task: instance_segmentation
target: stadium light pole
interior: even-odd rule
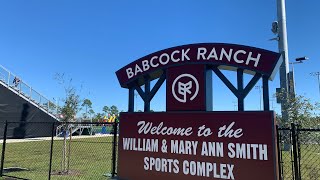
[[[295,88],[296,84],[295,86],[294,71],[294,64],[298,64],[303,63],[303,61],[310,59],[309,58],[305,56],[304,57],[300,57],[295,59],[297,61],[288,63],[292,65],[292,69],[289,73],[289,77],[288,75],[289,80],[289,84],[288,86],[289,90],[289,94],[291,97],[295,97],[296,91],[295,93]]]
[[[237,107],[237,102],[236,101],[232,101],[234,107],[234,111],[236,111]]]
[[[134,99],[135,103],[135,112],[137,112],[137,98],[138,94],[136,92],[134,93],[135,101]]]
[[[313,72],[309,74],[312,76],[317,76],[318,83],[319,91],[319,96],[320,94],[320,72]]]
[[[288,52],[287,34],[286,21],[286,19],[285,0],[277,0],[277,21],[273,22],[272,25],[272,31],[273,33],[278,35],[277,37],[272,39],[278,41],[278,48],[280,55],[281,53],[282,64],[281,64],[279,72],[280,76],[280,88],[277,88],[277,92],[285,91],[285,95],[284,100],[280,101],[281,105],[281,111],[282,117],[284,120],[288,120],[288,111],[286,106],[286,102],[288,98],[288,91],[289,87],[288,78],[289,69]]]
[[[261,90],[262,86],[258,85],[254,87],[256,88],[254,89],[258,89],[259,90],[260,98],[260,102],[259,100],[260,104],[260,110],[262,110],[262,104],[261,106],[262,102],[262,91]]]

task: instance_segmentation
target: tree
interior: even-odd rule
[[[111,115],[115,115],[118,116],[119,112],[118,108],[114,105],[113,104],[110,108],[110,113]]]
[[[286,120],[279,115],[277,115],[278,124],[283,127],[290,127],[290,124],[293,123],[299,124],[301,127],[306,128],[312,128],[318,125],[317,118],[313,118],[317,116],[316,111],[320,110],[319,105],[318,103],[312,103],[311,100],[301,95],[297,95],[293,96],[293,95],[288,96],[287,101],[285,99],[285,94],[286,93],[282,92],[277,94],[277,96],[281,101],[285,102],[284,104],[287,109],[288,113],[288,119]]]
[[[312,103],[310,99],[300,95],[295,95],[291,94],[287,97],[284,91],[281,92],[275,95],[283,102],[284,102],[284,106],[287,111],[288,116],[286,119],[277,114],[276,117],[277,122],[280,127],[284,127],[291,128],[291,123],[295,123],[299,128],[313,128],[318,126],[319,122],[317,117],[318,117],[316,113],[319,108],[318,103]],[[282,131],[281,136],[281,140],[283,144],[284,151],[289,151],[291,148],[291,136],[289,131]],[[307,142],[311,139],[319,139],[318,137],[314,137],[314,135],[307,133],[301,133],[299,137],[300,142]]]
[[[67,122],[75,121],[76,115],[81,109],[80,106],[80,101],[81,103],[80,97],[77,92],[75,87],[72,84],[72,79],[70,79],[68,84],[65,83],[65,79],[64,74],[60,75],[61,74],[56,74],[56,80],[58,80],[59,84],[64,86],[65,93],[65,97],[63,106],[59,109],[60,113],[62,116],[61,121],[65,122],[61,126],[64,139],[63,143],[63,147],[62,152],[63,150],[63,155],[61,164],[62,164],[61,168],[62,173],[67,174],[68,174],[71,154],[71,147],[72,129],[72,125]],[[69,135],[70,139],[68,149],[67,146],[67,132],[69,132]],[[68,155],[67,153],[68,150]]]
[[[106,114],[104,114],[105,116],[108,115],[109,111],[110,113],[110,108],[108,106],[104,106],[103,108],[103,112]]]
[[[84,99],[84,100],[81,106],[84,107],[85,107],[85,114],[86,118],[85,116],[86,119],[88,117],[87,113],[88,115],[88,109],[91,108],[92,108],[92,104],[91,100],[87,99]]]
[[[113,105],[109,108],[108,106],[104,106],[103,108],[103,112],[105,112],[105,115],[111,114],[109,115],[114,115],[118,116],[119,112],[118,108],[114,105]]]
[[[62,112],[60,112],[63,116],[62,120],[66,122],[75,121],[76,114],[80,111],[80,96],[77,94],[75,89],[73,88],[69,88],[71,89],[66,90],[66,98],[63,105],[60,110]]]
[[[98,122],[102,119],[104,115],[102,113],[98,113],[94,116],[93,121],[94,122]]]
[[[69,79],[67,84],[66,81],[64,74],[55,73],[55,79],[57,80],[59,84],[63,86],[65,92],[65,96],[64,103],[59,109],[60,114],[64,116],[63,117],[61,120],[67,122],[75,120],[75,117],[77,113],[81,110],[80,105],[81,100],[79,95],[78,94],[76,89],[72,84],[72,78]]]
[[[93,109],[90,109],[88,113],[89,113],[91,120],[94,114],[95,113]]]

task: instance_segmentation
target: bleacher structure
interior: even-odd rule
[[[22,98],[34,106],[46,113],[53,118],[58,119],[56,116],[57,116],[57,105],[41,94],[35,90],[25,82],[19,77],[12,73],[0,64],[0,84],[5,87],[9,90]],[[17,83],[14,80],[15,78],[19,79]]]
[[[58,106],[47,98],[34,89],[19,77],[14,74],[1,65],[0,66],[0,138],[2,137],[3,133],[4,124],[6,121],[10,123],[12,127],[9,127],[9,131],[13,131],[9,135],[13,138],[38,137],[41,136],[51,136],[51,130],[48,125],[44,126],[45,122],[55,122],[59,120]],[[70,126],[70,130],[73,135],[77,135],[88,134],[89,131],[91,135],[92,125],[73,124],[75,125]],[[63,124],[56,127],[56,135],[61,137],[62,133],[62,127],[64,126]],[[25,130],[26,126],[22,124],[28,124],[28,130]],[[43,124],[39,124],[41,121]]]
[[[4,133],[5,125],[7,125],[7,138],[23,138],[40,137],[51,136],[52,132],[52,124],[58,121],[57,114],[57,107],[54,103],[44,96],[35,90],[19,77],[0,65],[0,138],[3,138]]]

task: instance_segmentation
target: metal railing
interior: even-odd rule
[[[0,66],[0,83],[18,95],[22,97],[29,102],[53,117],[57,119],[56,117],[58,113],[57,112],[57,105],[44,96],[42,95],[25,82],[19,77],[14,74],[1,65]]]
[[[67,122],[65,123],[61,122],[62,124],[58,126],[57,125],[56,132],[56,137],[60,137],[64,135],[64,130],[68,137],[71,133],[72,135],[77,132],[79,134],[77,135],[82,135],[83,131],[86,129],[90,130],[89,131],[89,134],[92,135],[92,124],[86,125],[88,124],[82,124],[82,122],[75,122],[73,125],[70,121],[69,123]]]

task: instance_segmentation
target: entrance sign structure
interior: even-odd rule
[[[278,175],[274,117],[274,113],[269,108],[269,98],[268,81],[273,79],[282,62],[279,60],[280,54],[266,50],[242,45],[215,43],[201,43],[174,47],[159,51],[141,58],[116,71],[121,87],[129,89],[129,102],[128,113],[120,114],[119,165],[118,174],[121,179],[175,179],[179,178],[188,179],[278,179]],[[238,112],[212,112],[212,71],[216,74],[238,99]],[[264,111],[244,111],[244,99],[261,77],[263,84],[263,97]],[[161,112],[150,113],[150,102],[165,81],[166,81],[166,112]],[[144,102],[144,113],[134,113],[134,94],[136,90]],[[220,70],[232,70],[237,72],[237,85],[236,88]],[[243,79],[244,72],[253,76],[245,87]],[[156,80],[155,85],[151,88],[152,80]],[[144,90],[140,87],[144,86]]]

